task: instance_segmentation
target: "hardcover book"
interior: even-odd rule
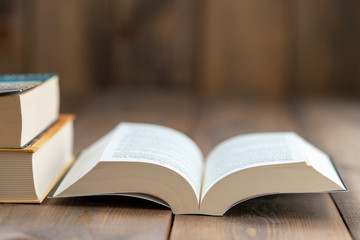
[[[0,148],[20,148],[25,146],[31,140],[38,135],[54,122],[55,122],[59,115],[59,89],[58,76],[55,74],[27,74],[25,75],[6,75],[0,76],[0,111],[1,115],[0,120]]]

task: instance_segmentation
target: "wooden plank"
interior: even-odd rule
[[[102,196],[104,197],[94,197],[63,199],[48,199],[40,205],[30,204],[0,204],[0,230],[2,238],[13,239],[119,239],[166,239],[168,235],[169,227],[171,223],[171,213],[169,210],[152,203],[135,199],[119,197]]]
[[[328,195],[319,195],[314,194],[304,195],[297,194],[289,195],[282,195],[266,197],[250,200],[244,203],[234,207],[223,217],[191,216],[175,216],[171,239],[184,239],[188,238],[199,239],[289,239],[351,239],[348,232]]]
[[[340,95],[359,95],[359,80],[360,74],[359,70],[360,52],[360,48],[359,44],[360,38],[360,14],[359,16],[360,5],[358,1],[321,0],[316,2],[308,0],[300,0],[295,1],[293,14],[297,20],[294,24],[296,39],[296,55],[297,59],[296,82],[297,93],[303,95],[327,95],[331,94]]]
[[[113,82],[119,85],[166,86],[190,87],[193,76],[193,68],[195,24],[195,2],[190,0],[158,1],[111,1],[111,6],[112,25],[111,34],[113,41],[111,42],[112,48],[112,74]]]
[[[199,60],[201,87],[207,95],[215,95],[229,93],[246,96],[279,98],[285,95],[289,87],[288,70],[292,63],[289,58],[290,47],[289,22],[286,1],[278,0],[269,2],[259,1],[239,1],[235,0],[225,1],[213,1],[204,1],[204,16],[202,34],[200,41],[200,55]]]
[[[168,239],[172,218],[171,210],[146,201],[113,196],[71,198],[63,199],[46,199],[42,205],[28,204],[0,204],[0,234],[9,238],[14,238],[75,239],[80,238],[107,239],[111,238],[122,239]],[[124,92],[114,91],[112,92],[104,92],[97,96],[77,110],[78,116],[75,125],[75,152],[78,152],[106,133],[121,121],[150,122],[169,126],[188,133],[190,128],[189,121],[193,113],[189,111],[191,103],[188,96],[164,92],[160,93],[123,91]],[[72,109],[72,106],[64,106],[65,109]]]
[[[355,239],[360,239],[360,178],[359,174],[360,170],[360,160],[359,162],[360,150],[359,146],[360,140],[360,105],[358,101],[309,101],[299,105],[299,111],[305,131],[310,140],[316,144],[331,156],[349,190],[347,193],[339,193],[331,194],[344,219],[348,227],[350,232]]]
[[[237,239],[249,238],[272,239],[284,238],[299,239],[352,239],[338,211],[329,194],[288,194],[257,198],[238,205],[229,210],[223,217],[194,216],[179,215],[175,216],[170,239],[222,239],[226,238]],[[229,101],[211,102],[206,105],[198,124],[198,128],[195,132],[195,139],[206,154],[220,141],[235,135],[252,132],[275,131],[299,131],[299,127],[289,106],[277,103],[251,102],[237,101]]]
[[[88,91],[93,86],[92,83],[95,82],[95,77],[99,77],[96,71],[97,65],[102,66],[102,62],[94,64],[90,60],[96,56],[94,48],[104,49],[96,44],[94,34],[91,29],[99,31],[98,24],[95,24],[106,10],[101,6],[96,7],[95,1],[80,0],[78,1],[54,1],[34,0],[34,18],[29,20],[33,26],[34,31],[33,40],[34,55],[31,56],[33,62],[30,70],[34,72],[55,72],[59,73],[61,81],[61,91],[63,95],[76,95]],[[106,63],[101,56],[98,60]],[[103,44],[106,46],[106,40]],[[98,14],[94,14],[97,10]]]
[[[14,1],[6,0],[1,0],[0,3],[0,74],[19,73],[21,72],[22,66],[23,57],[22,53],[24,45],[23,32],[23,24],[22,24],[24,8],[24,3],[18,0]]]

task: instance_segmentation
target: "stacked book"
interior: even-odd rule
[[[59,96],[59,80],[57,74],[29,74],[25,75],[8,75],[0,76],[0,202],[41,202],[47,196],[50,191],[66,171],[72,162],[73,132],[73,123],[74,117],[70,115],[59,114],[60,97]]]

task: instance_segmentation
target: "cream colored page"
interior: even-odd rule
[[[346,188],[342,182],[328,155],[327,155],[318,149],[308,142],[300,138],[299,139],[299,143],[304,151],[308,164],[312,166],[318,171],[328,178],[335,182],[337,184],[344,189],[346,189]]]
[[[305,161],[304,157],[299,149],[295,133],[264,133],[262,134],[251,134],[234,137],[223,142],[213,149],[206,161],[206,166],[202,191],[202,198],[211,187],[211,186],[224,177],[236,171],[250,167],[273,164],[289,163]]]
[[[110,132],[93,144],[88,148],[81,152],[77,159],[64,178],[61,182],[56,191],[53,196],[55,196],[61,193],[73,184],[80,179],[86,174],[94,167],[95,167],[99,160],[106,146],[110,140],[113,133],[114,132]]]
[[[203,163],[203,158],[199,149],[193,141],[183,134],[175,130],[166,127],[149,124],[133,123],[121,123],[115,130],[113,136],[99,161],[133,161],[157,164],[171,169],[184,177],[190,183],[199,200],[201,185],[201,178]]]

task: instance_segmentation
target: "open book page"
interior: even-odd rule
[[[111,131],[96,142],[88,148],[81,152],[73,166],[70,169],[55,191],[54,196],[62,192],[70,186],[80,179],[86,174],[94,167],[95,167],[99,160],[106,146],[112,137],[113,131]]]
[[[264,165],[289,163],[305,161],[304,155],[300,150],[297,140],[297,136],[293,133],[264,133],[260,134],[253,134],[243,135],[231,138],[221,143],[213,149],[207,158],[202,190],[202,199],[208,190],[218,181],[224,177],[232,173],[246,168]]]
[[[342,182],[328,155],[327,155],[306,141],[302,139],[299,138],[299,143],[303,150],[304,150],[305,156],[307,163],[313,167],[319,172],[334,182],[339,186],[340,186],[345,190],[346,188]]]
[[[166,167],[176,172],[185,178],[190,184],[194,190],[198,199],[200,198],[201,180],[203,164],[203,159],[202,154],[196,144],[189,138],[183,134],[175,130],[166,127],[149,124],[131,123],[121,123],[114,131],[112,138],[106,148],[100,160],[105,162],[118,161],[132,161],[156,164]]]

